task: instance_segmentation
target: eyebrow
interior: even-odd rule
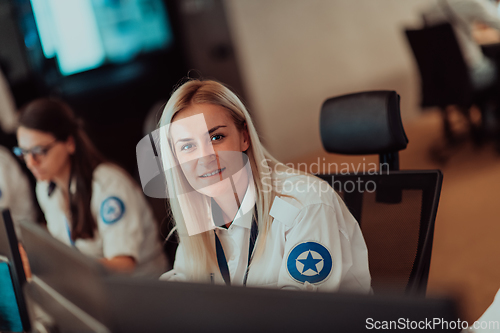
[[[211,134],[220,128],[228,127],[225,125],[219,125],[212,128],[208,131],[208,134]],[[178,143],[183,142],[187,142],[192,140],[192,138],[183,138],[178,140],[177,140],[175,144],[177,145]]]
[[[24,150],[31,150],[35,148],[46,148],[46,146],[48,146],[52,143],[47,143],[49,144],[38,144],[33,146],[29,148],[24,148],[20,145],[18,145],[18,147]]]
[[[222,125],[218,125],[220,126],[216,126],[209,130],[208,133],[211,134],[215,131],[220,128],[226,127],[228,126]]]

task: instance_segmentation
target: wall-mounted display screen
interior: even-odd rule
[[[165,6],[162,0],[30,0],[44,55],[47,59],[55,58],[62,74],[69,75],[93,69],[107,63],[123,63],[133,60],[137,55],[169,47],[173,42],[173,34]]]

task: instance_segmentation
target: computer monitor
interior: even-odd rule
[[[40,279],[34,274],[32,280],[26,285],[25,290],[26,297],[30,306],[33,310],[36,324],[32,325],[38,327],[42,326],[46,332],[87,332],[110,333],[108,327],[84,311],[78,306],[59,293],[53,288]],[[86,288],[79,286],[75,286],[75,288]]]
[[[425,330],[430,328],[420,323],[433,323],[434,319],[451,323],[452,328],[456,328],[457,319],[454,302],[444,299],[431,299],[373,295],[361,295],[330,293],[323,293],[243,287],[233,287],[174,282],[135,280],[114,277],[106,281],[113,330],[119,332],[179,332],[300,332],[365,332],[370,329],[385,331],[383,325],[396,325],[397,331],[414,331],[415,323]],[[436,324],[435,329],[447,328]],[[448,331],[460,331],[454,329]]]
[[[15,295],[15,299],[17,304],[17,310],[13,304],[11,305],[7,304],[10,312],[19,312],[14,314],[14,318],[21,321],[19,323],[13,323],[17,326],[21,325],[24,331],[30,331],[30,322],[25,300],[23,296],[22,289],[26,281],[26,279],[18,246],[18,242],[15,231],[12,218],[9,210],[7,209],[1,212],[0,221],[0,256],[5,258],[4,264],[7,264],[10,273],[13,291]],[[10,288],[10,284],[6,283],[9,281],[4,281],[3,288]],[[5,271],[2,278],[7,278]]]
[[[21,223],[22,234],[32,266],[34,282],[28,284],[27,293],[31,295],[45,293],[45,298],[38,295],[37,301],[47,309],[54,303],[66,311],[54,320],[60,325],[71,324],[70,316],[77,316],[87,326],[99,324],[101,329],[108,329],[114,332],[198,332],[202,331],[225,332],[305,332],[309,331],[326,332],[364,332],[371,328],[383,330],[384,325],[392,325],[399,331],[414,331],[416,325],[425,329],[431,327],[441,331],[445,322],[452,325],[450,331],[457,331],[457,316],[453,301],[443,299],[430,299],[375,295],[355,295],[332,293],[320,293],[245,287],[231,287],[203,284],[159,281],[107,274],[100,269],[100,265],[55,240],[38,226]],[[55,293],[71,302],[76,311],[70,311]],[[50,309],[53,318],[56,310]]]
[[[20,228],[23,240],[30,264],[33,277],[26,290],[31,299],[48,309],[54,301],[59,304],[50,315],[65,319],[57,313],[63,309],[72,316],[80,316],[80,320],[84,322],[90,320],[89,326],[95,326],[94,322],[105,323],[107,318],[106,311],[104,286],[102,280],[109,273],[102,265],[79,252],[76,248],[70,247],[55,239],[42,227],[33,223],[21,221]]]
[[[161,50],[166,50],[172,47],[174,37],[166,6],[162,0],[133,1],[94,1],[76,0],[72,1],[62,0],[16,0],[12,2],[19,7],[30,8],[32,12],[34,23],[25,16],[22,25],[25,38],[30,38],[29,42],[33,45],[40,43],[43,52],[43,56],[47,59],[55,59],[59,72],[65,76],[97,68],[109,64],[121,64],[133,61],[138,56]]]

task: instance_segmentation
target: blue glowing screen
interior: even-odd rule
[[[34,15],[44,54],[46,58],[56,58],[60,70],[63,75],[69,75],[96,68],[105,63],[121,63],[130,61],[139,54],[165,48],[173,43],[173,35],[162,0],[30,0]]]

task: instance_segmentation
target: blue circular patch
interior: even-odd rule
[[[324,246],[315,242],[305,242],[296,245],[290,252],[287,259],[287,271],[292,278],[298,282],[303,283],[308,282],[312,284],[319,283],[326,279],[330,275],[332,268],[332,259],[329,250]]]
[[[102,220],[107,224],[112,224],[120,220],[123,215],[125,211],[125,206],[122,200],[117,197],[112,196],[104,200],[101,206],[100,213]]]

